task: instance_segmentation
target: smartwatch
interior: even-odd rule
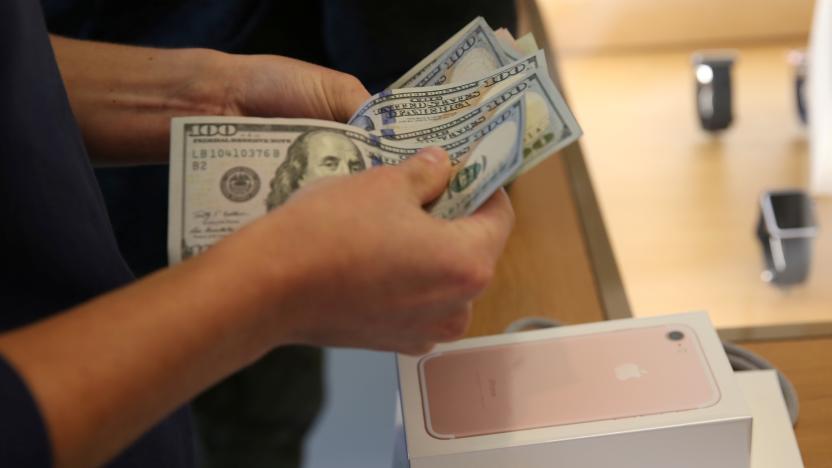
[[[807,55],[805,49],[793,49],[787,54],[788,62],[792,65],[794,72],[794,92],[797,112],[801,123],[805,125],[807,122],[807,112],[805,95],[806,91],[806,80],[808,69],[808,64]]]
[[[696,107],[701,126],[705,131],[714,132],[726,129],[731,125],[733,119],[732,102],[732,82],[731,71],[737,55],[735,51],[726,50],[722,51],[699,52],[695,53],[692,58],[696,88]]]
[[[785,190],[764,193],[760,199],[760,213],[757,229],[757,236],[761,244],[764,258],[765,269],[762,275],[763,279],[779,286],[790,286],[804,282],[808,277],[812,251],[812,243],[817,233],[813,203],[803,190]]]

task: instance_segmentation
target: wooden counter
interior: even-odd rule
[[[766,341],[742,343],[743,346],[763,356],[784,372],[796,387],[800,406],[800,415],[795,431],[804,462],[805,468],[819,468],[832,467],[832,338],[813,338],[815,339]]]
[[[759,210],[759,196],[764,190],[807,186],[808,162],[806,132],[797,119],[791,70],[785,59],[788,49],[796,44],[741,47],[734,71],[734,124],[716,137],[699,129],[694,104],[694,83],[689,50],[564,57],[560,61],[562,77],[568,85],[572,106],[586,134],[581,142],[634,316],[647,316],[685,310],[707,310],[725,338],[741,339],[832,334],[832,198],[815,200],[820,227],[808,282],[785,291],[762,281],[762,250],[754,234]]]
[[[545,316],[567,323],[574,323],[603,320],[605,315],[597,286],[568,176],[566,158],[562,155],[549,159],[515,181],[509,190],[516,216],[516,225],[497,268],[496,279],[475,305],[474,318],[469,334],[473,336],[501,333],[510,322],[522,316]]]
[[[586,134],[578,144],[519,178],[509,190],[518,219],[493,284],[475,305],[471,336],[500,333],[511,320],[530,315],[547,316],[568,324],[629,316],[628,298],[636,316],[699,309],[709,310],[724,336],[760,339],[777,335],[822,334],[832,330],[832,203],[825,199],[818,203],[822,233],[817,248],[810,282],[804,288],[781,292],[758,279],[763,262],[753,236],[758,192],[768,188],[802,185],[806,182],[806,147],[804,131],[796,121],[785,54],[790,44],[743,48],[737,71],[736,125],[717,140],[699,131],[695,119],[689,51],[566,57],[557,62],[568,97]],[[802,409],[795,433],[807,468],[832,467],[832,337],[740,343],[777,365],[794,382]],[[539,19],[535,33],[541,43],[546,43]]]
[[[785,54],[790,44],[744,49],[737,69],[736,126],[717,139],[704,135],[696,126],[688,51],[606,56],[565,57],[559,63],[568,96],[586,133],[581,142],[592,177],[587,175],[578,145],[518,179],[509,191],[518,219],[492,286],[476,303],[470,336],[499,333],[512,321],[526,315],[548,316],[566,323],[588,322],[630,315],[627,296],[637,316],[698,309],[709,310],[724,334],[733,338],[825,333],[832,318],[832,229],[824,229],[808,286],[785,293],[760,281],[761,257],[753,236],[757,197],[762,189],[804,184],[806,175],[806,147],[804,131],[796,121]],[[832,467],[832,337],[740,343],[771,361],[791,379],[797,390],[802,411],[795,432],[807,468]],[[832,227],[832,204],[822,200],[818,205],[822,224]],[[628,295],[624,297],[619,279],[619,269]],[[607,222],[602,223],[595,197]],[[613,250],[603,242],[611,238]]]

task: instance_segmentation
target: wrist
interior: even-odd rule
[[[237,329],[247,330],[246,334],[252,337],[259,352],[264,353],[277,346],[300,343],[300,324],[296,314],[298,290],[302,285],[301,264],[280,239],[275,240],[274,233],[283,231],[275,225],[274,212],[220,242],[199,256],[186,262],[200,263],[197,268],[211,276],[206,284],[220,294],[233,296],[230,313]],[[220,297],[219,301],[225,301],[229,297]]]
[[[52,36],[53,45],[74,114],[78,120],[90,153],[96,161],[107,163],[129,163],[166,162],[168,157],[170,122],[171,117],[191,115],[220,115],[233,113],[233,94],[236,84],[233,69],[228,63],[237,61],[234,56],[205,49],[165,49],[128,46],[70,39]]]
[[[176,49],[171,51],[171,56],[167,59],[178,70],[173,79],[166,83],[164,99],[166,103],[165,107],[174,111],[179,115],[239,115],[237,101],[240,87],[238,81],[240,57],[211,49]]]

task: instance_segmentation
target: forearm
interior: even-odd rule
[[[167,414],[219,379],[252,362],[282,340],[280,315],[265,309],[262,299],[267,291],[251,281],[251,271],[228,271],[235,268],[252,268],[252,262],[247,262],[221,244],[205,254],[126,288],[104,296],[46,321],[0,336],[0,351],[19,371],[27,382],[46,420],[57,466],[99,466],[118,453]],[[276,283],[269,294],[280,289]]]
[[[227,113],[232,80],[222,74],[228,73],[223,60],[229,56],[219,52],[201,49],[162,49],[126,46],[63,38],[52,35],[52,43],[69,98],[93,161],[100,164],[160,163],[168,161],[170,118],[184,115],[222,115]]]
[[[513,214],[505,192],[498,192],[472,216],[452,221],[437,219],[422,209],[446,189],[452,168],[446,152],[433,148],[396,165],[373,169],[348,177],[332,177],[301,189],[284,205],[184,263],[47,320],[0,336],[0,352],[23,377],[44,415],[57,466],[102,466],[168,413],[220,378],[250,363],[275,346],[292,343],[331,346],[353,346],[418,354],[429,351],[433,343],[461,338],[471,318],[471,300],[485,289],[510,230]]]
[[[52,36],[52,43],[71,104],[94,162],[101,164],[159,163],[168,161],[170,121],[172,117],[194,115],[245,115],[265,117],[296,117],[346,121],[370,95],[354,76],[290,58],[271,55],[234,55],[203,49],[161,49],[127,46],[75,40]]]

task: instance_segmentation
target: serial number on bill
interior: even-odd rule
[[[192,159],[205,159],[228,158],[276,158],[280,156],[280,149],[264,148],[251,148],[247,149],[235,148],[203,148],[201,149],[193,149],[190,153]]]

